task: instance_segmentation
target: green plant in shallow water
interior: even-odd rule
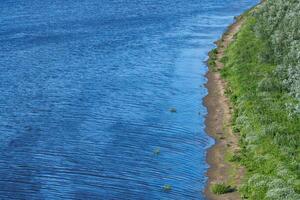
[[[177,111],[177,109],[175,108],[170,108],[169,111],[173,113],[176,113]]]
[[[155,155],[159,155],[161,151],[160,152],[160,147],[159,149],[158,147],[154,149],[154,153]]]
[[[166,192],[170,192],[172,190],[172,186],[168,184],[166,184],[163,186],[163,190]]]

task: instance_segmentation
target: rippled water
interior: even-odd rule
[[[233,22],[233,17],[258,2],[258,0],[91,0],[42,0],[1,0],[0,5],[0,90],[0,199],[175,199],[204,199],[202,192],[205,186],[207,165],[205,161],[205,151],[213,142],[204,131],[204,118],[207,112],[201,101],[207,92],[204,86],[207,68],[204,63],[208,52],[229,23]],[[172,191],[164,192],[162,187],[167,184],[172,185]],[[170,112],[169,108],[177,108],[177,113]]]

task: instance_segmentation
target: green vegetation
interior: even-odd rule
[[[216,71],[216,62],[218,50],[217,48],[214,49],[209,52],[209,58],[207,62],[208,66],[214,71]]]
[[[166,192],[170,192],[172,190],[172,186],[167,184],[163,186],[163,190]]]
[[[230,185],[226,185],[225,183],[217,183],[219,184],[214,184],[212,187],[212,192],[215,194],[219,195],[229,193],[234,191],[234,187],[233,189]]]
[[[239,189],[244,198],[256,200],[260,199],[277,200],[300,200],[300,83],[300,5],[299,0],[266,0],[253,11],[246,14],[246,21],[234,41],[226,51],[223,61],[225,65],[221,72],[222,76],[228,81],[228,88],[226,92],[232,102],[234,110],[233,121],[234,132],[239,133],[241,150],[238,155],[232,157],[232,161],[238,162],[246,167],[247,171],[245,182]]]
[[[241,160],[241,156],[240,152],[234,152],[234,154],[230,155],[230,158],[228,160],[231,162],[240,162]]]

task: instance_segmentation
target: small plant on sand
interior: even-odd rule
[[[219,195],[232,192],[234,191],[234,187],[233,189],[231,186],[224,183],[216,183],[218,184],[214,184],[212,187],[212,192],[215,194]]]
[[[166,192],[170,192],[172,190],[172,186],[167,184],[166,183],[163,187],[163,190]]]
[[[175,108],[170,108],[169,111],[173,113],[176,113],[177,111],[177,109]]]

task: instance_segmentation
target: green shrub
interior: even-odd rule
[[[224,183],[216,183],[218,184],[214,184],[212,187],[212,192],[215,194],[219,195],[229,193],[234,191],[235,189],[231,187],[231,186]]]
[[[258,90],[261,91],[269,92],[272,91],[276,91],[280,90],[280,83],[275,79],[271,77],[267,77],[269,78],[265,78],[261,80],[258,84]]]

